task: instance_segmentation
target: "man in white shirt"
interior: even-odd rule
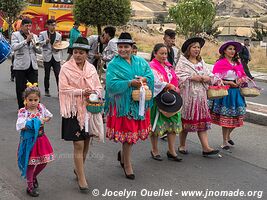
[[[15,74],[15,78],[16,90],[18,105],[19,109],[24,107],[23,93],[26,88],[26,84],[28,81],[32,83],[38,83],[38,67],[37,62],[36,53],[41,53],[41,51],[36,47],[36,43],[34,38],[37,38],[37,35],[31,33],[32,26],[32,22],[29,18],[24,18],[21,23],[21,30],[12,33],[11,40],[11,46],[14,53],[14,64],[13,62],[14,67],[13,69]]]
[[[42,31],[39,35],[40,45],[42,46],[43,52],[44,69],[45,73],[44,80],[45,92],[45,96],[51,97],[50,96],[49,89],[50,83],[49,85],[51,67],[53,67],[53,70],[55,75],[57,86],[58,84],[58,78],[60,70],[61,53],[60,50],[57,50],[53,48],[53,44],[62,40],[62,36],[59,32],[55,31],[56,25],[56,21],[53,19],[49,19],[46,23],[48,30],[46,31]]]

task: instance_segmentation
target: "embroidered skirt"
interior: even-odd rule
[[[29,165],[37,165],[50,162],[54,160],[54,155],[52,147],[49,140],[45,134],[41,135],[43,136],[37,137],[36,143],[34,145],[30,154],[29,163]]]
[[[157,112],[159,112],[159,116],[157,121],[155,130],[152,134],[152,131],[151,134],[160,136],[164,135],[165,132],[174,132],[177,134],[178,134],[182,131],[182,127],[181,116],[180,112],[169,118],[168,118],[158,111],[158,108],[155,101],[151,110],[151,126],[153,127]]]
[[[241,94],[239,88],[230,88],[228,91],[228,96],[226,96],[220,99],[216,99],[209,102],[209,106],[212,120],[212,123],[216,124],[223,127],[233,128],[242,126],[245,113],[246,113],[246,105],[244,97]]]
[[[84,129],[82,130],[80,130],[79,122],[78,121],[76,116],[69,118],[62,118],[62,139],[66,140],[67,141],[78,141],[87,139],[91,137],[88,132],[87,134]]]
[[[125,116],[126,117],[117,117],[116,114],[116,108],[114,108],[114,110],[113,114],[108,115],[107,118],[107,124],[106,137],[117,142],[125,143],[126,142],[130,144],[136,144],[136,143],[139,139],[143,140],[147,139],[148,136],[151,129],[150,120],[150,110],[147,110],[145,114],[145,119],[143,120],[134,120],[133,118]]]

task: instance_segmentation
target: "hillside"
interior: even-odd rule
[[[267,15],[267,0],[213,0],[216,5],[217,15],[220,16],[226,16],[228,15],[236,17],[257,17],[265,15]],[[142,18],[143,14],[145,17],[151,17],[156,16],[160,13],[164,13],[167,14],[167,11],[170,6],[177,4],[175,3],[180,1],[178,0],[132,0],[132,3],[133,13],[136,17],[141,18]]]
[[[267,15],[267,0],[214,0],[214,1],[216,5],[217,15],[219,16],[223,16],[228,15],[238,17],[258,17],[263,15]]]

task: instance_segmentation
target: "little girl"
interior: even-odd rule
[[[44,105],[40,103],[40,93],[39,89],[36,84],[27,83],[27,87],[24,93],[24,103],[25,107],[20,109],[18,112],[18,118],[16,123],[16,127],[17,131],[20,131],[20,141],[18,151],[18,165],[21,172],[21,176],[27,178],[27,194],[33,197],[40,196],[37,190],[38,186],[37,176],[45,167],[47,163],[54,160],[54,155],[53,150],[49,141],[47,137],[44,132],[44,123],[49,121],[53,115],[46,109]]]

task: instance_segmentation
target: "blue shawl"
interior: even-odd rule
[[[25,178],[26,178],[26,175],[28,164],[31,151],[37,139],[40,126],[41,126],[41,120],[37,118],[32,118],[32,119],[26,122],[26,130],[22,130],[20,134],[20,142],[18,152],[18,165],[19,169],[21,172],[21,176]]]
[[[106,98],[105,111],[112,113],[115,105],[116,107],[117,117],[129,116],[136,120],[143,120],[146,116],[139,116],[139,101],[133,101],[132,96],[132,91],[134,88],[128,86],[129,81],[135,79],[135,76],[141,76],[146,78],[149,89],[153,91],[154,85],[154,78],[153,73],[148,63],[142,57],[131,55],[131,65],[124,59],[118,55],[113,58],[113,59],[108,65],[106,76],[106,93],[105,100]],[[145,110],[152,106],[153,100],[151,99],[150,101],[146,101],[145,106]]]

